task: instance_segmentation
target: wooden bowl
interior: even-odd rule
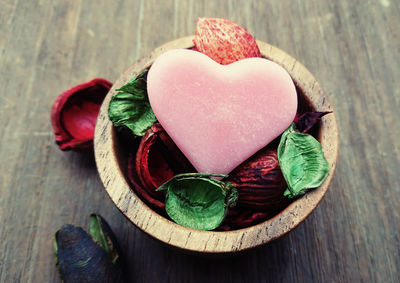
[[[127,159],[126,154],[115,134],[113,126],[108,117],[108,108],[111,97],[116,94],[116,90],[140,73],[143,69],[148,68],[159,55],[168,50],[178,48],[193,48],[193,35],[169,42],[157,48],[147,56],[143,57],[125,71],[115,83],[103,102],[96,125],[94,142],[96,162],[99,174],[107,192],[115,204],[126,217],[139,228],[151,236],[168,245],[188,251],[203,253],[229,253],[242,251],[262,245],[282,236],[293,229],[300,223],[313,211],[324,196],[331,182],[336,165],[338,150],[338,131],[334,112],[322,118],[318,138],[322,146],[325,156],[331,167],[329,175],[323,184],[295,201],[274,217],[257,225],[242,229],[227,232],[194,230],[178,225],[149,208],[135,193],[130,187],[127,178]],[[299,95],[299,102],[317,111],[329,111],[333,110],[328,98],[312,74],[301,64],[280,49],[258,40],[257,42],[263,56],[281,65],[288,71],[296,85]]]

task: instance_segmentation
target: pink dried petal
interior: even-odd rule
[[[244,28],[233,22],[225,19],[213,18],[199,18],[197,23],[194,41],[196,50],[205,54],[220,64],[229,64],[242,59],[253,57],[261,57],[261,54],[256,42],[252,35]]]

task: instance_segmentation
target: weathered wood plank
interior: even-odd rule
[[[0,153],[0,282],[58,282],[52,251],[52,237],[58,227],[69,221],[88,228],[87,215],[95,211],[103,215],[115,230],[129,264],[130,277],[140,282],[194,282],[201,281],[222,282],[400,282],[399,222],[400,166],[400,130],[397,114],[400,104],[400,89],[398,81],[400,76],[400,2],[393,0],[363,1],[288,1],[178,1],[96,1],[0,0]],[[335,106],[340,132],[340,154],[333,184],[321,204],[307,220],[288,235],[260,249],[243,255],[222,259],[205,259],[177,253],[150,239],[127,221],[114,206],[102,187],[92,158],[74,153],[61,153],[54,144],[49,117],[51,103],[59,93],[68,87],[98,76],[114,81],[134,61],[166,41],[194,33],[196,20],[200,16],[216,16],[229,18],[245,26],[259,39],[277,46],[302,62],[320,82]]]

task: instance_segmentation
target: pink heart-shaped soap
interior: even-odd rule
[[[220,65],[202,53],[183,49],[175,49],[167,52],[158,57],[151,67],[147,79],[147,88],[151,106],[158,120],[176,144],[199,172],[227,174],[241,163],[281,134],[293,122],[297,109],[297,96],[294,84],[288,73],[278,64],[263,58],[251,58],[238,61],[228,65]]]

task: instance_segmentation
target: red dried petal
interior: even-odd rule
[[[159,210],[164,208],[164,202],[161,201],[151,195],[148,190],[144,189],[141,185],[136,170],[136,164],[135,160],[136,160],[134,155],[130,155],[128,159],[128,178],[138,196],[140,197],[146,202],[154,208]]]
[[[56,142],[61,150],[77,150],[81,151],[88,150],[92,150],[93,146],[94,127],[101,104],[112,85],[109,81],[101,78],[97,78],[73,87],[65,91],[57,97],[52,106],[51,113],[51,120]]]
[[[159,134],[164,131],[160,124],[155,124],[148,130],[142,138],[136,156],[136,171],[140,181],[147,192],[155,198],[159,199],[163,199],[163,193],[156,190],[159,186],[171,178],[175,175],[174,171],[170,167],[158,148],[157,143],[160,143]]]
[[[212,18],[199,18],[197,23],[194,41],[195,47],[198,51],[204,53],[217,62],[221,64],[229,64],[242,59],[254,57],[262,57],[258,46],[254,38],[246,29],[235,23],[226,19]]]
[[[136,154],[136,169],[137,175],[144,189],[152,196],[161,200],[165,197],[162,192],[156,191],[159,186],[177,174],[187,172],[194,172],[194,168],[190,164],[159,123],[155,123],[145,134],[142,138]]]
[[[230,174],[228,180],[237,186],[239,196],[238,201],[238,206],[248,208],[254,210],[259,210],[271,212],[275,212],[281,210],[289,204],[288,199],[283,194],[286,188],[286,183],[280,169],[276,151],[276,149],[269,149],[265,148],[243,163]]]

